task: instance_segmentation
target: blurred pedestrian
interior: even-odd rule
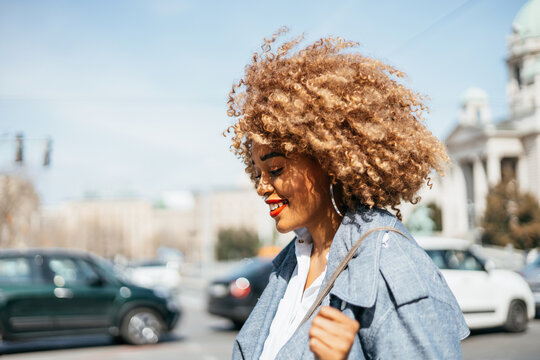
[[[268,285],[236,339],[233,352],[234,359],[355,359],[369,358],[386,359],[461,359],[461,340],[469,334],[460,309],[437,267],[416,243],[401,222],[397,206],[403,201],[417,203],[417,191],[427,182],[432,171],[443,173],[448,157],[443,146],[422,124],[424,107],[421,97],[402,84],[403,74],[388,65],[355,52],[357,43],[329,37],[296,51],[302,37],[285,42],[273,52],[272,47],[287,29],[282,29],[264,42],[262,53],[255,53],[243,77],[230,93],[228,114],[237,120],[227,131],[232,134],[232,150],[242,159],[259,195],[263,197],[279,232],[295,231],[296,236],[274,260],[274,268]],[[319,306],[317,295],[328,282],[340,262],[361,236],[368,234]],[[385,209],[397,211],[395,216]],[[310,315],[312,305],[317,310]]]

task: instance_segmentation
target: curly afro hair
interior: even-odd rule
[[[329,175],[333,183],[340,189],[343,205],[350,208],[363,206],[395,209],[403,201],[415,203],[420,199],[416,194],[425,182],[430,186],[430,173],[434,170],[443,176],[448,157],[445,148],[423,124],[423,114],[426,109],[422,97],[399,83],[404,74],[380,61],[352,52],[358,43],[330,37],[322,39],[298,51],[292,51],[303,39],[303,35],[283,44],[274,52],[270,46],[288,29],[282,28],[263,44],[261,53],[254,53],[251,64],[246,65],[244,77],[232,87],[228,101],[228,115],[237,120],[226,132],[232,132],[232,150],[243,161],[252,180],[256,182],[251,156],[252,142],[269,145],[286,154],[300,154],[314,158]]]

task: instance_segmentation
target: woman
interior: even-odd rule
[[[417,191],[429,178],[431,170],[441,173],[448,160],[444,147],[421,123],[424,108],[421,98],[400,83],[401,73],[389,66],[351,51],[358,44],[340,39],[325,38],[298,51],[292,51],[303,38],[286,42],[273,53],[270,45],[286,30],[282,29],[263,45],[263,53],[255,54],[243,77],[230,93],[228,114],[238,120],[232,127],[232,148],[243,161],[259,195],[263,197],[279,232],[295,231],[297,236],[276,258],[268,286],[236,339],[232,358],[253,359],[360,359],[366,358],[443,359],[461,358],[461,341],[469,332],[458,305],[439,271],[426,254],[412,239],[401,222],[397,206],[403,201],[418,202]],[[390,231],[378,231],[367,236],[320,306],[307,322],[301,323],[319,292],[344,256],[363,233],[382,226],[402,231],[403,235]],[[397,217],[389,213],[387,208],[397,211]]]

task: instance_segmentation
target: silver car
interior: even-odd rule
[[[540,314],[540,255],[538,255],[535,260],[525,266],[519,273],[524,277],[532,291],[534,296],[536,308],[536,313],[538,317]]]

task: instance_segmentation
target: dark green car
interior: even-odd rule
[[[181,314],[177,301],[167,294],[133,285],[116,274],[112,265],[105,260],[91,253],[61,249],[34,249],[30,250],[0,250],[0,334],[3,339],[10,340],[26,339],[47,336],[68,335],[94,333],[106,333],[132,344],[145,344],[158,342],[162,334],[173,329]]]

